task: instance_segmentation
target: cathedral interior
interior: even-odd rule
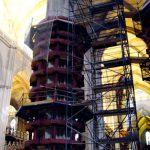
[[[31,0],[0,0],[0,69],[1,73],[0,80],[0,150],[150,150],[150,38],[150,0]]]

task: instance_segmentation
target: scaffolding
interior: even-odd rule
[[[125,21],[123,0],[102,1],[82,0],[69,0],[70,9],[69,18],[63,17],[56,17],[45,20],[38,25],[32,27],[31,32],[30,47],[34,49],[34,56],[32,64],[32,68],[34,71],[31,77],[31,84],[33,87],[29,94],[32,103],[28,104],[20,109],[17,115],[29,121],[29,124],[37,130],[36,126],[42,125],[47,127],[47,123],[53,122],[57,128],[62,122],[65,127],[65,132],[60,138],[56,133],[48,137],[54,140],[55,144],[66,144],[59,149],[72,150],[74,144],[74,150],[78,149],[95,150],[138,150],[138,140],[136,110],[134,92],[132,72],[130,55]],[[53,116],[53,118],[41,121],[41,116],[46,114],[46,111]],[[30,143],[32,145],[46,143],[46,139],[39,143],[33,139]],[[61,107],[61,115],[55,109]],[[53,60],[57,58],[57,64],[53,64]],[[38,62],[42,66],[39,70],[37,66]],[[78,134],[78,139],[76,142],[74,135]],[[52,77],[52,73],[54,75],[57,73],[56,77]],[[37,86],[38,79],[41,83]],[[22,102],[26,101],[23,96]],[[48,108],[52,111],[49,113]],[[57,120],[61,120],[59,124]],[[54,149],[58,149],[57,145]],[[63,139],[62,143],[60,141]]]
[[[124,7],[123,0],[104,1],[80,0],[71,0],[70,3],[72,10],[71,14],[76,18],[77,23],[86,26],[88,32],[91,38],[91,43],[92,49],[88,51],[90,51],[90,57],[87,64],[85,63],[85,68],[84,72],[86,77],[91,77],[87,84],[90,87],[86,88],[90,91],[84,93],[90,93],[87,99],[90,103],[84,102],[88,105],[92,105],[93,117],[93,127],[91,131],[92,132],[93,146],[93,150],[100,149],[138,149],[137,143],[138,139],[136,124],[136,108],[135,103],[133,81],[131,64],[129,48],[127,36],[126,26],[124,14]]]

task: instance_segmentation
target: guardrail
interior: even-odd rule
[[[17,139],[22,140],[22,141],[27,140],[27,138],[28,134],[25,132],[12,129],[14,128],[8,127],[6,129],[6,136],[11,136]]]

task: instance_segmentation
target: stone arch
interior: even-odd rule
[[[16,114],[9,114],[8,123],[6,124],[9,126],[12,120],[16,118],[15,115]],[[18,110],[12,105],[10,105],[9,108],[9,113],[10,113],[11,110],[12,112],[12,113]]]
[[[127,27],[127,33],[128,33],[128,35],[130,37],[130,34],[131,36],[135,36],[135,38],[133,38],[131,40],[129,39],[129,45],[130,47],[129,48],[130,48],[130,53],[131,53],[131,56],[134,56],[137,57],[136,54],[140,55],[138,57],[142,57],[142,56],[145,56],[146,57],[147,54],[146,54],[146,48],[147,48],[147,46],[145,42],[143,39],[136,37],[135,33],[134,33],[134,29],[132,27]],[[108,48],[104,48],[101,50],[101,58],[100,59],[105,55],[105,53],[107,51]],[[143,50],[141,50],[141,46],[139,45],[139,42],[143,44],[141,44],[144,47],[144,49],[142,48]],[[134,42],[137,42],[138,43],[138,45],[137,44],[133,44]],[[115,47],[112,48],[115,49]],[[139,42],[136,41],[138,40]],[[134,52],[134,54],[132,54]],[[111,48],[111,47],[110,47]],[[116,55],[117,56],[117,55]]]
[[[140,89],[144,91],[150,95],[150,89],[149,91],[150,87],[148,85],[140,83],[136,82],[138,83],[135,83],[135,89]]]
[[[28,93],[30,88],[29,79],[29,78],[25,71],[21,71],[19,72],[14,76],[12,85],[11,100],[10,104],[16,108],[18,111],[20,104],[21,106],[22,102],[21,104],[22,96],[24,93]]]

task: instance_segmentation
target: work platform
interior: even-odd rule
[[[107,39],[110,41],[104,40],[106,39],[99,41],[98,40],[93,42],[92,45],[93,48],[96,49],[102,49],[108,47],[110,47],[117,46],[117,42],[120,42],[120,39],[118,38],[115,38],[111,39]]]
[[[132,84],[132,81],[131,80],[125,83],[121,82],[123,83],[117,83],[103,84],[97,85],[94,87],[93,88],[93,89],[96,93],[101,92],[107,92],[111,91],[122,90],[127,88],[127,85],[129,87],[130,86],[131,88]]]
[[[117,59],[114,59],[106,61],[100,61],[93,64],[95,67],[96,65],[95,69],[97,70],[101,69],[105,69],[117,67],[128,65],[130,64],[130,60],[127,58],[121,58]],[[102,67],[100,66],[103,65]]]
[[[147,57],[130,57],[130,59],[128,58],[120,58],[104,61],[99,61],[94,63],[93,66],[95,66],[95,70],[107,69],[112,68],[130,65],[132,63],[139,63],[137,64],[142,63],[143,63],[149,58]]]
[[[116,6],[116,2],[114,1],[110,1],[112,2],[97,4],[90,7],[89,8],[89,12],[90,10],[91,14],[97,14],[106,12],[111,11],[113,11],[115,6]],[[118,5],[119,4],[123,4],[123,1],[121,0],[117,0]]]
[[[130,110],[131,114],[133,113],[134,115],[136,111],[135,108],[131,108],[133,107],[129,108],[124,108],[116,109],[104,110],[100,110],[94,113],[96,114],[93,115],[106,116],[113,116],[126,115]]]
[[[98,141],[99,143],[104,144],[111,143],[109,144],[120,143],[126,143],[133,142],[138,140],[138,136],[134,135],[134,133],[130,134],[132,135],[129,135],[126,137],[115,138],[101,139]]]

